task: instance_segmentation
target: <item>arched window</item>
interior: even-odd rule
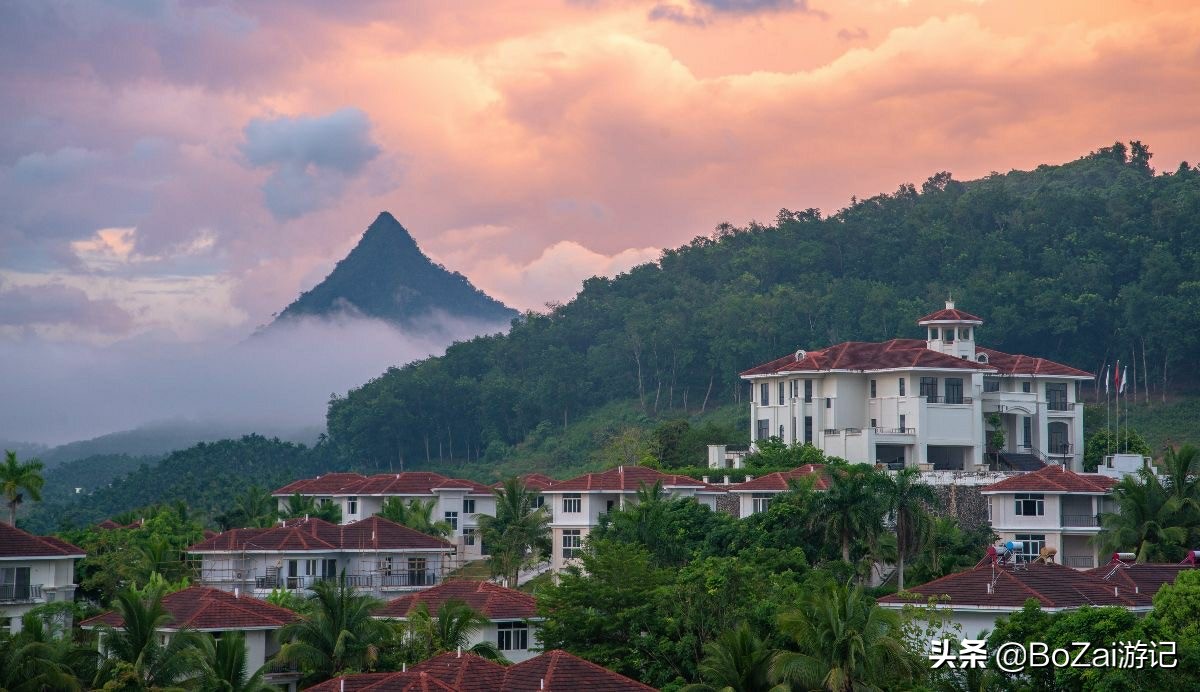
[[[987,354],[983,353],[978,353],[976,359],[977,357],[977,362],[986,364],[989,362]]]

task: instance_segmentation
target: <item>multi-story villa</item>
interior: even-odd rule
[[[813,490],[828,490],[829,484],[823,464],[807,464],[788,471],[770,473],[729,487],[728,492],[738,498],[740,517],[747,517],[754,513],[765,512],[774,498],[778,495],[792,489],[792,484],[806,478],[811,479]]]
[[[981,493],[987,500],[989,520],[993,530],[1003,542],[1016,541],[1022,545],[1020,552],[1025,559],[1037,558],[1042,548],[1048,546],[1056,549],[1056,559],[1062,565],[1079,569],[1095,568],[1100,562],[1100,553],[1094,539],[1099,534],[1101,514],[1118,511],[1110,493],[1117,480],[1107,475],[1076,473],[1061,466],[1047,466],[1037,471],[1016,475],[982,488]]]
[[[750,408],[752,442],[776,435],[788,443],[811,443],[829,454],[852,461],[937,469],[979,470],[985,463],[990,417],[997,415],[1005,438],[1000,457],[1013,469],[1037,468],[1047,462],[1082,469],[1083,431],[1079,384],[1094,377],[1081,370],[1034,356],[1009,354],[976,345],[976,329],[984,323],[980,318],[960,310],[949,300],[945,308],[919,319],[918,324],[926,329],[926,339],[895,339],[881,343],[847,342],[814,351],[798,351],[740,373],[753,386]]]
[[[622,466],[599,473],[591,473],[549,485],[542,493],[551,509],[552,552],[551,569],[557,573],[579,555],[585,538],[605,514],[636,501],[639,489],[660,483],[669,498],[690,497],[715,510],[717,497],[728,494],[724,489],[686,476],[667,474],[645,467]]]
[[[51,536],[37,536],[8,524],[0,523],[0,627],[16,633],[22,628],[21,618],[27,612],[40,604],[73,600],[76,587],[74,569],[76,560],[86,556],[82,549]]]
[[[334,579],[344,572],[348,583],[361,591],[380,597],[390,593],[432,587],[458,565],[454,546],[448,542],[378,517],[373,517],[339,526],[314,518],[284,521],[275,527],[235,529],[218,534],[190,547],[187,552],[200,558],[199,583],[237,593],[246,593],[265,599],[274,589],[301,590],[309,588],[317,581]]]
[[[433,472],[403,472],[365,476],[355,473],[332,473],[314,478],[295,481],[274,491],[272,495],[277,498],[281,510],[285,508],[290,497],[295,494],[313,498],[318,504],[333,503],[341,508],[342,524],[350,524],[372,516],[379,511],[388,498],[431,500],[435,502],[433,519],[447,521],[453,529],[451,540],[455,542],[463,559],[479,559],[482,555],[482,544],[478,537],[478,514],[495,515],[495,496],[491,487],[471,480],[449,478]]]

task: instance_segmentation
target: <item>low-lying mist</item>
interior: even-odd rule
[[[32,339],[0,342],[0,439],[56,444],[132,429],[149,423],[181,419],[244,427],[245,432],[322,426],[330,394],[341,394],[393,367],[442,352],[451,342],[506,329],[508,325],[487,325],[438,316],[402,330],[381,321],[351,317],[328,320],[314,318],[278,324],[247,339],[244,335],[203,343],[181,343],[147,336],[103,346]]]

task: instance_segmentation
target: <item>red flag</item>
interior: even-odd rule
[[[1120,363],[1118,359],[1114,372],[1114,389],[1120,394],[1121,376],[1121,372]]]

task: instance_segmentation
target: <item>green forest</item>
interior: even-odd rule
[[[1147,146],[1134,142],[1105,147],[1074,162],[960,182],[941,171],[922,183],[859,201],[827,218],[817,210],[781,210],[773,224],[719,225],[713,232],[614,279],[590,278],[575,299],[544,314],[528,312],[514,321],[510,333],[454,344],[444,355],[390,370],[347,394],[331,397],[327,419],[328,440],[341,457],[369,466],[456,460],[499,462],[536,431],[559,428],[615,402],[630,402],[647,417],[694,415],[741,400],[738,371],[799,348],[817,348],[842,341],[921,336],[914,322],[953,295],[959,306],[985,318],[979,341],[1000,350],[1040,355],[1095,372],[1118,359],[1129,366],[1133,398],[1160,400],[1195,385],[1195,369],[1187,366],[1200,356],[1200,334],[1190,323],[1200,310],[1200,236],[1194,229],[1200,214],[1200,170],[1183,163],[1174,171],[1155,174]]]

